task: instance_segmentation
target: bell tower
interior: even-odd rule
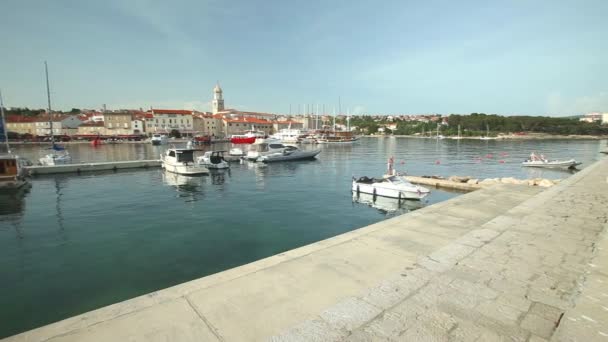
[[[221,88],[219,85],[219,81],[215,86],[213,92],[214,90],[214,95],[212,105],[212,110],[213,114],[217,114],[219,111],[223,111],[224,109],[224,104],[223,93]]]

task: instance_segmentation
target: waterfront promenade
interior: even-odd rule
[[[608,159],[604,159],[548,189],[504,184],[480,190],[401,216],[249,264],[116,304],[8,338],[7,341],[109,341],[113,340],[158,341],[328,341],[341,340],[364,341],[389,340],[418,341],[483,341],[504,340],[527,341],[606,341],[608,337],[608,240],[606,233],[608,214]]]

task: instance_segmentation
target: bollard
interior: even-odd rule
[[[376,188],[373,188],[373,202],[376,202],[377,195],[376,190]]]

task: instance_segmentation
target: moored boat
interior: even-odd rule
[[[26,168],[27,160],[24,159],[12,153],[9,145],[8,138],[4,116],[4,106],[1,92],[0,94],[0,142],[4,141],[6,148],[6,153],[0,154],[0,190],[4,190],[17,189],[29,183],[29,179],[28,178],[29,174]]]
[[[530,157],[522,163],[522,166],[531,167],[554,168],[564,168],[571,169],[583,163],[578,162],[574,159],[562,160],[549,160],[543,155],[536,155],[535,153],[531,153]]]
[[[158,134],[153,134],[153,135],[150,141],[151,141],[151,144],[156,146],[161,145],[166,145],[168,142],[168,138],[166,135]]]
[[[197,160],[198,164],[206,167],[209,169],[225,169],[230,167],[228,162],[224,158],[224,154],[223,156],[224,151],[206,151],[203,156],[198,157]]]
[[[286,146],[283,151],[265,154],[259,157],[255,161],[267,163],[271,162],[290,161],[313,159],[322,151],[320,150],[301,150],[296,147],[292,146]]]
[[[358,180],[353,177],[352,184],[352,191],[358,194],[363,193],[377,196],[401,199],[421,200],[430,194],[430,190],[424,187],[412,184],[403,177],[397,174],[393,168],[394,162],[393,158],[391,157],[388,162],[388,169],[386,174],[381,178],[370,178],[366,176],[360,177]]]
[[[232,135],[230,139],[230,142],[234,144],[253,144],[256,140],[257,139],[262,139],[266,137],[265,133],[261,131],[256,131],[252,129],[252,130],[248,131],[243,134]]]
[[[191,149],[186,149],[170,148],[161,155],[162,168],[170,172],[185,175],[191,175],[208,174],[209,170],[205,167],[197,164],[194,159],[194,154],[195,150]]]

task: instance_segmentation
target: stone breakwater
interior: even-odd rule
[[[406,179],[412,183],[431,186],[438,188],[442,188],[468,191],[472,191],[500,184],[524,185],[531,186],[537,186],[547,188],[557,184],[562,180],[556,179],[554,180],[542,178],[526,179],[517,179],[512,177],[496,178],[479,179],[463,176],[453,176],[446,178],[435,176],[405,176]]]

